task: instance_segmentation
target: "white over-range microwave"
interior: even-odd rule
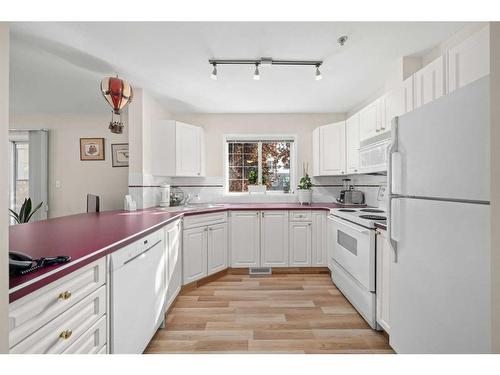
[[[391,132],[387,132],[360,142],[359,157],[359,169],[360,173],[368,173],[387,172],[387,151],[391,141]]]

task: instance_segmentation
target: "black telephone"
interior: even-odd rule
[[[20,252],[11,251],[9,254],[9,275],[18,274],[23,275],[45,266],[62,263],[65,263],[71,260],[71,257],[67,256],[43,257],[38,259],[34,259],[28,255]]]

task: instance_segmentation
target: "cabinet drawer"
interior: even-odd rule
[[[69,308],[74,305],[99,287],[105,283],[106,272],[105,267],[106,262],[104,257],[97,261],[85,266],[66,276],[14,302],[9,305],[9,346],[12,347]]]
[[[227,222],[227,212],[218,212],[188,216],[184,217],[184,223],[183,228],[186,229],[202,226],[206,226],[223,222]]]
[[[90,329],[85,332],[69,347],[64,351],[64,354],[94,354],[99,353],[106,342],[106,315],[98,320]]]
[[[30,354],[61,353],[71,345],[96,322],[99,318],[105,314],[106,306],[106,287],[102,286],[69,309],[26,338],[11,349],[10,353],[19,354],[23,353]],[[68,336],[66,338],[62,337],[65,332]]]
[[[311,221],[312,219],[312,214],[310,210],[298,210],[294,211],[290,211],[289,218],[290,221]]]

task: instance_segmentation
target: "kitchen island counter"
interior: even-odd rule
[[[9,231],[9,250],[21,252],[35,258],[50,256],[66,255],[71,256],[71,261],[65,264],[49,266],[22,276],[10,276],[9,300],[12,302],[72,272],[157,230],[171,222],[184,216],[202,214],[212,212],[236,210],[327,210],[342,206],[335,203],[315,203],[311,205],[302,205],[295,203],[246,203],[244,204],[226,204],[213,208],[176,212],[171,212],[156,208],[152,208],[135,211],[125,211],[121,210],[79,214],[50,219],[37,222],[10,226]]]

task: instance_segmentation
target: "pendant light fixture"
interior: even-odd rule
[[[213,64],[212,62],[213,68],[210,78],[214,80],[217,80],[217,63],[213,62]]]
[[[255,69],[253,79],[256,80],[260,80],[259,63],[255,63]]]

